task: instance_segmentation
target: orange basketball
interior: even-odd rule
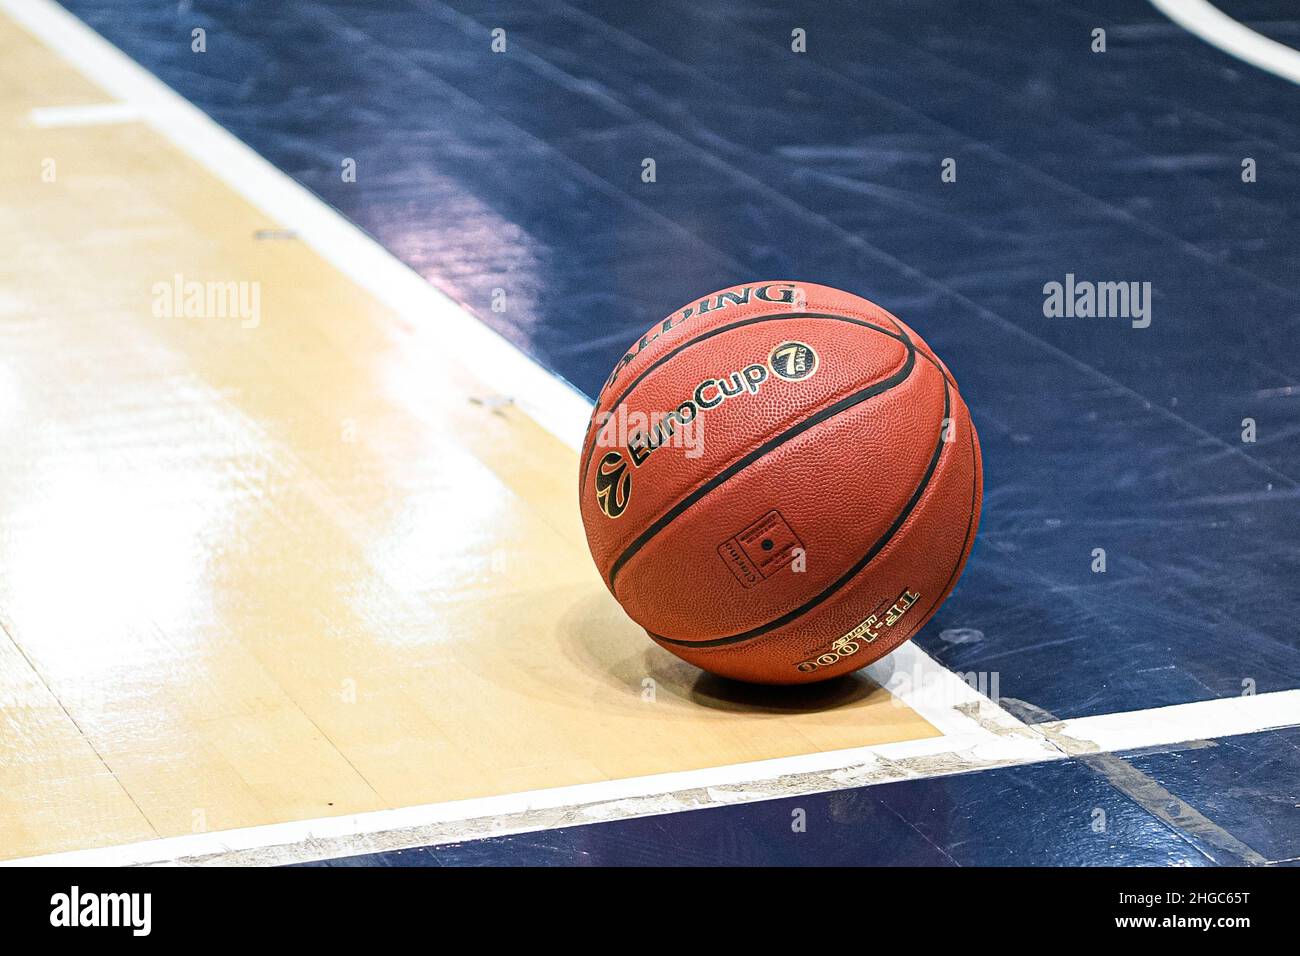
[[[919,336],[887,311],[850,293],[808,283],[773,281],[731,287],[689,304],[649,330],[620,360],[598,397],[580,459],[580,506],[589,546],[605,583],[629,615],[661,646],[695,665],[723,676],[762,683],[803,683],[839,676],[875,661],[916,633],[950,592],[970,554],[982,501],[981,451],[969,413],[948,370]]]

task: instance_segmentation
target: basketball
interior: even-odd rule
[[[981,448],[967,407],[947,367],[911,328],[871,301],[832,288],[790,280],[739,285],[702,297],[669,315],[628,348],[600,390],[580,455],[580,508],[590,550],[606,586],[633,620],[660,646],[702,669],[729,678],[768,684],[806,683],[843,675],[877,660],[917,633],[946,598],[961,573],[975,538],[982,497]]]

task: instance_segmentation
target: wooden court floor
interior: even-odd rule
[[[100,108],[115,98],[0,13],[0,226],[10,253],[0,260],[0,824],[0,859],[654,774],[935,736],[934,727],[865,678],[795,697],[739,689],[708,678],[650,644],[607,594],[587,555],[574,497],[576,452],[482,380],[476,360],[445,327],[398,315],[142,117]],[[185,308],[196,282],[203,307]]]

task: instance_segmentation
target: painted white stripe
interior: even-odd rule
[[[1237,58],[1300,85],[1300,51],[1261,35],[1228,16],[1205,0],[1149,0],[1153,5],[1171,20],[1208,43]]]
[[[30,111],[29,118],[35,126],[46,128],[101,125],[138,121],[142,119],[144,115],[134,103],[113,102],[107,103],[34,108]]]
[[[486,837],[771,799],[928,775],[930,762],[944,765],[949,773],[1060,758],[1064,755],[1037,740],[1015,739],[986,743],[982,734],[975,739],[948,737],[635,778],[363,814],[172,838],[130,845],[64,853],[0,863],[4,866],[53,865],[100,866],[167,864],[273,865],[456,842]],[[907,770],[911,762],[926,769],[916,772]]]
[[[865,669],[866,674],[874,681],[891,692],[897,704],[911,708],[943,734],[969,736],[980,733],[992,736],[1027,732],[1026,724],[1005,710],[956,674],[940,665],[918,645],[908,642]]]
[[[332,265],[404,319],[414,330],[437,328],[437,335],[412,335],[412,348],[419,348],[433,375],[450,344],[460,356],[475,356],[472,367],[489,388],[512,399],[529,416],[573,448],[580,447],[591,405],[584,395],[547,371],[422,278],[345,218],[263,158],[52,0],[0,0],[0,8],[84,75],[142,117],[209,172],[268,215],[275,225],[291,229]]]
[[[281,864],[456,842],[485,837],[802,795],[844,788],[1065,759],[1071,756],[1173,745],[1201,739],[1300,725],[1300,691],[1287,691],[1029,726],[1023,724],[991,732],[987,727],[943,737],[705,769],[369,813],[197,835],[9,861],[4,866],[51,865],[98,866],[165,864]]]
[[[1137,749],[1157,743],[1187,740],[1219,738],[1287,726],[1300,725],[1300,689],[1265,694],[1182,704],[1150,710],[1073,719],[1062,723],[1060,733],[1106,752]],[[1075,750],[1058,736],[1052,739],[1073,753],[1086,752]]]

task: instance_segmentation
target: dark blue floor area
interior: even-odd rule
[[[808,796],[356,857],[317,864],[326,866],[591,865],[1238,865],[1300,860],[1300,729],[1221,739],[1185,749],[1124,756],[1120,787],[1107,777],[1121,773],[1072,760],[906,782]],[[1161,787],[1183,804],[1174,812],[1161,802],[1170,824],[1143,805]],[[1209,823],[1182,824],[1193,812]],[[804,832],[794,830],[799,810],[803,813]],[[1271,781],[1263,796],[1259,779]]]
[[[900,0],[769,4],[675,0],[652,4],[285,0],[279,3],[68,0],[66,6],[544,363],[591,393],[643,327],[697,295],[745,279],[791,276],[841,287],[880,302],[921,331],[957,376],[985,446],[986,495],[981,532],[965,576],[919,641],[942,662],[961,671],[997,671],[1001,691],[1064,718],[1300,686],[1300,634],[1294,624],[1300,568],[1300,127],[1300,88],[1229,57],[1175,26],[1143,0],[962,4]],[[1043,286],[1072,274],[1084,280],[1151,282],[1151,327],[1134,329],[1128,319],[1045,318]],[[1281,5],[1241,0],[1239,16],[1284,24],[1290,16]],[[190,52],[190,30],[207,29],[207,54]],[[1107,52],[1090,52],[1091,30],[1107,29]],[[793,28],[807,30],[808,52],[790,52]],[[506,29],[507,52],[490,51],[493,28]],[[341,181],[343,159],[357,160],[358,182]],[[956,159],[957,182],[940,181],[943,159]],[[656,160],[657,182],[640,181],[645,157]],[[1242,182],[1242,159],[1255,160],[1257,182]],[[504,314],[488,307],[496,288],[508,294]],[[1255,421],[1259,440],[1243,443],[1243,419]],[[1094,550],[1105,549],[1106,572],[1093,573]]]

